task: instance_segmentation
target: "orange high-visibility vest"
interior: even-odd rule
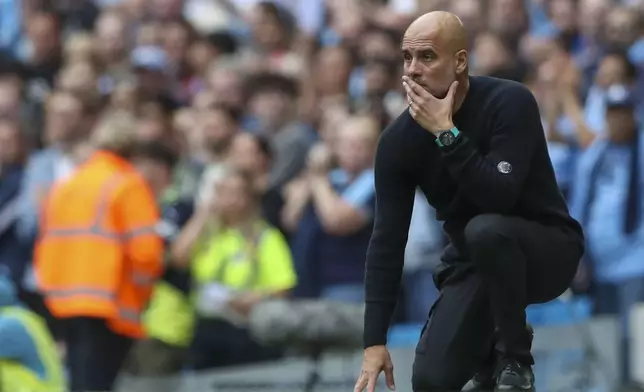
[[[163,241],[155,230],[160,218],[159,210],[153,193],[147,184],[127,161],[111,153],[99,151],[77,170],[73,177],[55,186],[46,200],[40,225],[40,235],[35,248],[34,260],[37,282],[50,312],[57,318],[94,317],[106,319],[107,324],[114,332],[134,338],[140,338],[144,335],[140,320],[141,314],[151,295],[154,282],[160,276],[163,266]]]

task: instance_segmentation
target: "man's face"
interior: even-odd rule
[[[605,88],[611,85],[618,84],[629,84],[626,73],[626,65],[623,59],[617,56],[611,55],[602,59],[595,77],[595,81],[598,86]]]
[[[24,147],[20,136],[20,132],[19,128],[16,124],[4,121],[0,123],[0,165],[18,163],[20,160]]]
[[[184,60],[189,46],[190,37],[188,32],[185,27],[178,23],[170,23],[165,25],[162,33],[163,47],[167,54],[170,61],[176,64]]]
[[[52,15],[41,14],[35,17],[29,23],[27,31],[29,37],[33,45],[34,55],[34,60],[45,60],[56,54],[60,40],[57,22]]]
[[[555,26],[562,32],[571,32],[575,30],[577,22],[576,14],[577,10],[575,4],[570,0],[551,0],[549,5],[551,17]]]
[[[468,30],[473,33],[479,32],[483,29],[485,22],[484,18],[482,16],[484,11],[482,2],[475,0],[455,0],[450,3],[450,11],[457,15],[461,20],[465,26],[468,26]]]
[[[14,80],[8,78],[0,80],[0,115],[13,118],[17,118],[20,110],[21,97],[20,92],[20,84]]]
[[[280,126],[284,121],[288,112],[292,110],[295,103],[288,95],[278,91],[263,91],[265,92],[258,93],[252,98],[250,104],[251,112],[260,119],[261,123],[270,130],[277,126]]]
[[[138,122],[136,131],[138,136],[141,140],[152,141],[156,140],[159,141],[163,140],[167,133],[166,130],[166,126],[162,119],[154,118],[140,118]]]
[[[375,149],[378,137],[378,130],[373,122],[360,119],[349,119],[342,128],[338,129],[338,138],[336,146],[336,152],[339,166],[351,173],[357,173],[367,168],[372,161],[375,153]]]
[[[233,140],[229,156],[233,165],[250,173],[257,174],[262,174],[269,169],[269,163],[267,159],[260,149],[257,142],[252,135],[243,133],[236,136]]]
[[[58,87],[62,90],[71,92],[86,97],[92,94],[95,90],[97,82],[97,76],[95,71],[91,64],[78,62],[63,69],[59,74],[57,82],[58,82]]]
[[[208,84],[215,97],[218,102],[235,107],[241,107],[243,100],[243,95],[242,80],[239,74],[231,70],[215,70],[209,74],[208,80]]]
[[[527,15],[525,5],[523,0],[492,0],[487,13],[488,15],[488,21],[492,30],[505,34],[517,34],[525,28],[527,23]]]
[[[404,74],[419,84],[426,90],[436,97],[441,99],[445,97],[450,86],[456,79],[457,58],[455,53],[447,44],[446,40],[440,38],[435,31],[428,31],[427,33],[419,34],[406,34],[402,42],[402,50],[404,61]]]
[[[385,95],[390,86],[392,77],[386,65],[378,63],[369,63],[364,66],[365,72],[365,86],[367,94],[372,95]]]
[[[614,9],[608,16],[606,21],[605,32],[606,40],[610,47],[621,49],[626,49],[634,42],[638,35],[637,16],[635,13],[630,10],[624,9]]]
[[[172,170],[164,163],[145,158],[140,158],[138,159],[134,159],[135,166],[139,172],[150,186],[157,198],[159,198],[167,188],[171,185],[172,179]]]
[[[158,70],[139,69],[137,73],[137,78],[141,91],[144,95],[155,96],[161,93],[166,89],[167,81],[166,77],[162,71]]]
[[[220,110],[212,109],[202,113],[200,120],[202,141],[209,150],[215,153],[223,153],[229,146],[233,137],[237,130],[236,124],[223,112]]]
[[[125,22],[119,17],[115,15],[109,14],[98,20],[95,29],[95,35],[98,48],[102,55],[108,58],[116,58],[122,54],[126,44],[125,36],[126,30]]]
[[[167,20],[175,18],[180,16],[184,5],[184,0],[153,0],[148,3],[150,8],[149,9],[153,15],[161,19]]]
[[[474,44],[475,68],[474,70],[477,75],[487,75],[511,65],[511,60],[510,55],[503,43],[497,36],[490,34],[481,34],[476,39]]]
[[[582,0],[579,4],[577,19],[582,35],[589,37],[597,37],[600,33],[606,18],[606,12],[610,5],[610,0]]]
[[[352,69],[351,59],[349,50],[345,48],[326,48],[320,51],[316,59],[316,83],[320,92],[324,94],[336,94],[345,92],[348,87],[348,81],[350,77]]]
[[[381,59],[396,60],[396,49],[397,43],[385,34],[377,32],[372,32],[362,36],[360,40],[360,45],[359,49],[361,53],[361,58],[366,59]]]
[[[78,136],[79,130],[83,120],[82,111],[82,105],[75,97],[65,94],[60,94],[53,97],[47,106],[46,113],[46,134],[48,141],[52,143],[73,141]]]

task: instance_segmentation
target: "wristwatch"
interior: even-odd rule
[[[460,132],[455,126],[449,130],[439,133],[435,141],[439,147],[446,147],[450,146],[455,143]]]

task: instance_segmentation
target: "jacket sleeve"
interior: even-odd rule
[[[117,216],[119,228],[123,243],[123,249],[128,265],[128,271],[133,275],[129,278],[143,288],[151,288],[163,271],[164,245],[163,238],[158,232],[157,228],[160,221],[160,213],[153,193],[141,179],[135,177],[127,180],[116,196]]]
[[[401,132],[385,131],[379,142],[375,160],[375,185],[376,203],[375,222],[366,258],[365,286],[366,304],[364,320],[364,347],[386,344],[387,333],[398,298],[404,261],[404,256],[414,200],[415,184],[401,163],[404,153],[400,139]]]
[[[498,92],[489,102],[491,127],[489,151],[483,155],[478,149],[476,144],[462,132],[457,143],[449,148],[441,149],[443,158],[452,176],[465,193],[472,196],[470,200],[486,212],[493,213],[505,213],[514,207],[521,193],[526,178],[531,169],[534,153],[540,141],[545,142],[538,106],[531,92],[524,85],[512,84]]]

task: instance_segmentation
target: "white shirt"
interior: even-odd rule
[[[58,181],[68,179],[72,175],[76,168],[76,165],[72,159],[68,156],[63,155],[55,161],[54,172],[55,181]]]

